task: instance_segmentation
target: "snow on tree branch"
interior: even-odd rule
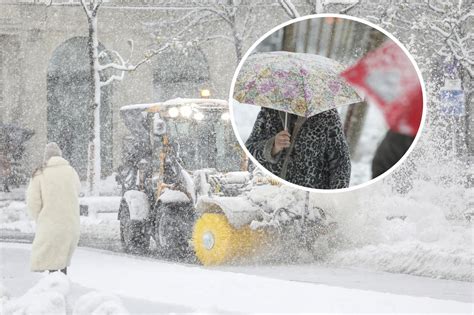
[[[233,43],[237,59],[240,60],[243,55],[243,42],[250,34],[251,26],[255,19],[255,15],[252,10],[255,5],[251,4],[247,5],[241,5],[239,1],[230,0],[224,3],[218,1],[214,3],[199,1],[191,1],[194,6],[192,11],[177,19],[172,22],[167,21],[149,24],[154,30],[155,36],[160,40],[188,43],[195,45],[199,45],[209,41],[221,39]],[[217,34],[220,28],[212,27],[208,27],[204,28],[205,25],[217,25],[223,22],[228,28],[221,28],[223,33]]]
[[[132,65],[129,61],[133,53],[133,41],[129,39],[129,43],[131,50],[129,57],[126,61],[117,51],[109,49],[101,51],[99,58],[108,56],[109,57],[115,57],[118,62],[111,62],[103,65],[99,64],[98,70],[103,71],[109,69],[119,70],[120,72],[118,75],[116,74],[111,75],[108,79],[100,82],[100,86],[102,87],[106,86],[115,81],[122,81],[126,72],[136,71],[139,67],[149,61],[155,56],[165,51],[172,46],[168,43],[164,45],[158,49],[148,51],[143,59],[134,65]]]
[[[307,5],[311,8],[308,14],[318,14],[325,13],[327,6],[332,5],[349,5],[338,12],[342,14],[346,13],[352,9],[359,4],[360,0],[306,0]],[[300,14],[291,0],[278,0],[279,5],[281,6],[289,17],[293,19],[301,16],[306,14]]]
[[[352,9],[361,2],[358,0],[354,1],[352,1],[354,2],[345,8],[339,11],[340,14],[344,14],[346,13]]]
[[[294,18],[300,17],[300,15],[296,8],[292,2],[291,0],[280,0],[278,1],[280,5],[285,11],[289,17],[293,19]]]
[[[474,17],[474,12],[471,5],[463,0],[451,1],[440,1],[426,0],[421,3],[412,2],[402,0],[393,2],[389,5],[384,7],[379,5],[376,9],[381,10],[381,14],[377,16],[370,15],[368,19],[392,31],[396,36],[406,31],[409,32],[416,31],[424,34],[417,43],[411,42],[411,46],[433,45],[437,53],[441,56],[451,58],[455,58],[463,69],[472,77],[474,73],[474,59],[472,47],[473,47],[474,35],[471,24]]]
[[[87,15],[88,19],[91,19],[92,18],[92,14],[87,5],[85,2],[85,0],[80,0],[80,2],[81,6],[86,14],[86,17]],[[51,4],[52,2],[52,0],[51,0]]]

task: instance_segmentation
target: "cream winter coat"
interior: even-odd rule
[[[34,175],[30,182],[27,192],[27,204],[29,212],[36,222],[36,232],[32,247],[31,262],[31,271],[57,270],[62,269],[70,265],[72,255],[78,243],[80,231],[79,214],[79,204],[78,197],[80,190],[80,181],[76,172],[64,158],[57,156],[53,156],[48,161],[45,167]]]

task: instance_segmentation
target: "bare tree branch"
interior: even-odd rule
[[[92,17],[91,13],[85,2],[85,0],[80,0],[80,3],[88,18],[89,19],[93,18]]]
[[[446,13],[446,11],[442,9],[437,7],[430,2],[432,2],[431,0],[427,0],[427,3],[430,8],[434,11],[440,13]]]
[[[291,1],[292,0],[278,0],[278,1],[280,5],[285,11],[288,16],[292,19],[295,18],[300,17],[300,15],[296,8]]]
[[[338,13],[343,14],[345,14],[346,13],[352,9],[360,3],[360,1],[358,0],[356,0],[354,3],[343,9]]]
[[[93,7],[91,11],[91,15],[95,17],[97,14],[99,9],[103,2],[103,0],[98,0]]]

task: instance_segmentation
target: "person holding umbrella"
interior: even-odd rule
[[[336,189],[348,187],[350,182],[351,166],[348,146],[345,139],[341,122],[336,107],[360,102],[360,96],[338,75],[344,68],[336,61],[318,55],[286,52],[270,52],[251,55],[246,61],[238,75],[234,89],[234,97],[238,102],[262,106],[251,133],[245,145],[249,151],[263,167],[279,177],[297,185],[319,189]]]
[[[329,110],[308,118],[288,114],[288,127],[284,130],[285,113],[267,108],[262,108],[254,125],[252,132],[245,145],[253,156],[268,170],[282,178],[294,184],[306,187],[320,189],[335,189],[348,187],[350,181],[351,165],[348,146],[345,140],[340,119],[336,110]]]

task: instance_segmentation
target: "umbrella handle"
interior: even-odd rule
[[[289,113],[285,112],[284,128],[284,130],[286,130],[287,132],[288,128],[288,114]]]

